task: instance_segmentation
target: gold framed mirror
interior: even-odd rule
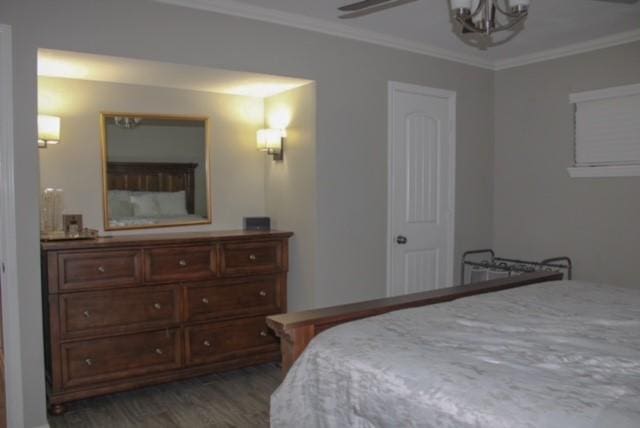
[[[114,112],[101,112],[100,117],[103,190],[104,231],[165,227],[205,224],[211,223],[209,140],[208,117]]]

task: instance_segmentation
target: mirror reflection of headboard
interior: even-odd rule
[[[140,113],[104,112],[100,114],[103,191],[104,231],[181,226],[211,223],[209,152],[209,131],[208,118],[204,116],[184,116]]]
[[[140,162],[107,162],[107,190],[141,191],[148,192],[172,192],[185,191],[186,201],[186,209],[189,214],[195,214],[195,182],[194,173],[198,163],[172,163]]]

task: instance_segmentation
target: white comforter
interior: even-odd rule
[[[109,220],[110,227],[125,227],[134,226],[157,225],[163,225],[185,223],[194,222],[206,219],[199,215],[191,214],[186,215],[168,216],[144,217],[123,217],[113,218]]]
[[[563,281],[541,284],[458,300],[450,303],[399,311],[338,326],[321,334],[313,340],[271,399],[271,421],[273,427],[510,427],[640,427],[640,290],[580,282]]]

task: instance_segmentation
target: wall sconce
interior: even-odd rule
[[[283,150],[284,140],[286,136],[286,131],[283,129],[261,129],[257,131],[257,146],[258,150],[267,152],[267,154],[272,155],[274,161],[283,161]]]
[[[38,148],[47,148],[49,144],[54,145],[60,143],[60,117],[47,115],[38,115],[37,119],[38,129]]]

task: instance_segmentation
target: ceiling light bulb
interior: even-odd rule
[[[479,25],[483,23],[484,21],[484,8],[479,9],[476,14],[472,16],[472,20],[474,24]]]
[[[511,10],[515,12],[523,12],[527,11],[530,3],[530,0],[508,0],[508,3]]]
[[[457,11],[461,9],[467,10],[471,10],[472,0],[452,0],[450,1],[451,5],[451,9],[454,11]]]

